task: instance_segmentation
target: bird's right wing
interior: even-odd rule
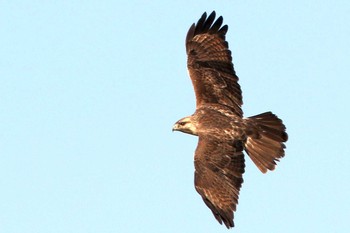
[[[214,138],[205,138],[199,137],[198,145],[195,154],[195,187],[197,191],[202,197],[205,203],[212,211],[216,219],[222,224],[222,222],[229,228],[234,226],[233,220],[234,216],[233,212],[235,211],[238,200],[240,188],[243,182],[242,176],[244,172],[245,165],[244,160],[244,156],[242,152],[243,148],[242,143],[236,142],[221,142]]]

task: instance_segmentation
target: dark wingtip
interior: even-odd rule
[[[202,198],[204,202],[209,208],[212,212],[216,220],[222,225],[222,223],[229,229],[234,227],[234,223],[233,218],[234,220],[233,211],[234,210],[228,210],[226,211],[219,209],[212,204],[212,202],[205,197],[202,196]]]
[[[227,213],[221,214],[221,217],[226,227],[229,229],[234,227],[233,216],[233,212],[229,212],[231,213]]]
[[[288,139],[288,134],[286,132],[282,132],[282,136],[283,142],[286,142]]]
[[[218,17],[215,21],[216,16],[216,12],[212,11],[208,17],[206,12],[204,12],[196,24],[192,24],[187,34],[186,38],[186,42],[188,42],[195,36],[199,34],[209,33],[212,34],[216,34],[214,33],[220,34],[224,38],[228,28],[227,24],[222,26],[223,21],[223,17],[222,16]]]
[[[191,40],[194,36],[195,28],[195,23],[193,23],[189,29],[186,37],[186,43]]]

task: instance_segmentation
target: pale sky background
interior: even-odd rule
[[[284,233],[307,232],[349,232],[350,202],[350,144],[349,140],[350,58],[350,1],[299,0],[287,1],[233,0],[211,1],[104,1],[12,1],[0,1],[0,233],[104,233],[241,232]],[[222,16],[229,29],[227,36],[243,92],[245,117],[271,110],[284,120],[289,136],[286,154],[274,172],[262,175],[247,156],[246,171],[235,219],[236,227],[230,231],[219,225],[194,189],[193,182],[193,154],[197,144],[197,137],[170,131],[175,121],[194,112],[195,102],[192,86],[187,74],[184,41],[189,26],[198,20],[204,11],[213,11]]]

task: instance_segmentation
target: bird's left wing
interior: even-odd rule
[[[212,12],[208,17],[205,12],[197,23],[192,25],[187,33],[186,42],[186,50],[188,58],[187,63],[189,74],[193,84],[196,97],[196,102],[197,108],[204,104],[211,103],[224,105],[230,107],[235,114],[241,117],[243,114],[241,109],[242,101],[242,95],[240,87],[238,83],[238,78],[235,73],[233,66],[231,54],[225,36],[228,29],[227,25],[222,26],[223,19],[221,16],[215,20],[215,12]]]
[[[219,141],[215,138],[207,138],[199,137],[198,145],[195,154],[195,187],[197,191],[202,197],[204,202],[212,211],[216,219],[222,224],[222,222],[229,228],[234,226],[233,217],[234,219],[234,212],[238,203],[239,192],[243,181],[242,175],[243,175],[245,166],[244,162],[243,147],[241,142],[223,141],[225,142]]]

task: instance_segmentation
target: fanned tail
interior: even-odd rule
[[[250,117],[246,120],[252,124],[254,133],[252,135],[248,135],[247,139],[245,143],[245,150],[255,164],[260,170],[261,172],[265,173],[269,170],[274,170],[277,161],[284,156],[285,143],[289,137],[286,132],[286,128],[281,119],[280,120],[277,116],[270,112],[266,112],[255,116]]]

